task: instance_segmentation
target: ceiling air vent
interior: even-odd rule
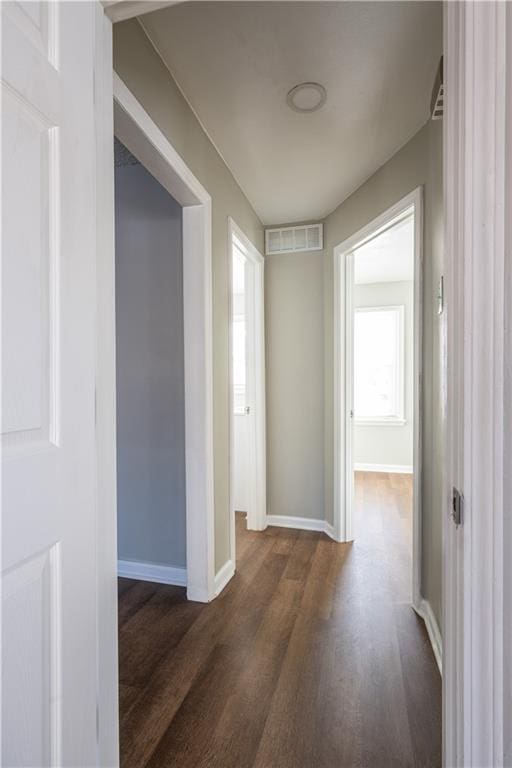
[[[312,224],[266,230],[266,255],[307,251],[317,251],[323,249],[323,224]]]
[[[431,97],[431,116],[432,120],[437,120],[442,119],[444,112],[444,93],[443,70],[443,57],[441,57],[437,70]]]

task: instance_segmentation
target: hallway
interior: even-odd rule
[[[211,604],[187,603],[183,588],[119,579],[121,765],[125,768],[159,767],[200,768],[328,768],[425,766],[441,766],[441,681],[424,626],[410,607],[411,476],[356,473],[357,541],[351,545],[336,544],[321,533],[272,528],[260,533],[246,531],[243,516],[237,515],[237,573],[220,597]]]

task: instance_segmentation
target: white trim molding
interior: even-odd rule
[[[114,199],[113,113],[112,108],[113,83],[112,46],[112,24],[97,2],[95,6],[96,24],[94,83],[96,152],[96,283],[97,287],[96,380],[96,577],[98,594],[97,623],[98,661],[97,682],[98,764],[102,766],[119,766],[118,644],[117,537],[116,412],[115,304]]]
[[[102,0],[102,5],[105,11],[106,16],[114,23],[126,20],[157,10],[176,4],[180,0]]]
[[[337,541],[333,525],[324,520],[313,518],[297,517],[282,515],[267,515],[266,520],[268,526],[272,526],[293,529],[311,531],[316,531],[325,533],[331,538]]]
[[[334,248],[334,327],[333,331],[334,391],[333,499],[334,503],[333,516],[334,538],[339,541],[351,541],[354,537],[353,502],[353,403],[352,382],[345,372],[353,369],[352,346],[345,341],[353,335],[353,251],[414,211],[414,411],[413,434],[413,554],[412,583],[413,604],[417,609],[421,600],[420,588],[421,574],[421,475],[422,467],[421,440],[422,318],[423,230],[423,188],[418,187],[346,240]]]
[[[187,585],[187,572],[185,568],[171,566],[141,561],[125,560],[118,560],[118,576],[120,577],[163,584],[179,586],[183,587]]]
[[[445,236],[447,259],[448,378],[447,399],[447,470],[444,499],[444,587],[443,764],[452,768],[512,765],[512,580],[510,546],[512,521],[510,501],[511,481],[512,385],[511,364],[512,278],[511,239],[512,169],[511,146],[512,122],[512,4],[491,0],[484,2],[445,2],[446,95],[444,124]],[[451,517],[451,491],[455,486],[464,496],[462,523],[456,527]]]
[[[401,427],[407,425],[407,420],[404,418],[397,418],[393,417],[378,419],[380,420],[372,419],[367,419],[354,417],[354,422],[355,426],[366,427],[366,426],[373,427]]]
[[[428,600],[421,599],[419,606],[415,609],[418,615],[423,619],[440,674],[442,675],[442,639],[439,627],[431,606]]]
[[[149,115],[115,72],[113,83],[115,134],[183,208],[183,276],[184,322],[186,482],[187,596],[192,600],[207,602],[215,597],[214,580],[214,502],[213,433],[213,318],[212,314],[211,197]],[[114,309],[113,304],[105,308],[99,307],[97,312],[108,315],[109,322]],[[103,330],[105,317],[100,317],[98,328]]]
[[[375,472],[381,473],[402,474],[413,474],[413,465],[403,465],[367,463],[354,463],[354,471]]]
[[[215,596],[217,596],[222,592],[229,582],[235,575],[235,566],[233,561],[230,558],[221,568],[215,575]]]

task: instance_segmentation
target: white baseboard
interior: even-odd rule
[[[336,538],[334,526],[329,523],[325,521],[324,524],[324,532],[331,538],[336,541],[339,540]]]
[[[215,596],[217,597],[223,590],[234,575],[235,571],[235,567],[233,562],[230,558],[222,567],[215,576],[214,585]]]
[[[267,515],[267,525],[295,529],[317,531],[323,532],[325,529],[325,521],[320,519],[307,518],[301,517],[295,517],[283,515]]]
[[[316,531],[325,533],[332,539],[336,540],[333,526],[324,520],[318,519],[280,515],[266,515],[267,525],[302,530]]]
[[[163,565],[139,561],[125,560],[118,560],[118,576],[132,579],[179,586],[186,586],[187,582],[187,573],[185,568],[179,568]]]
[[[424,620],[429,638],[431,643],[435,658],[441,675],[442,675],[442,640],[440,631],[430,603],[425,599],[421,599],[420,603],[416,610],[419,616]]]
[[[187,585],[187,600],[195,602],[207,603],[211,601],[212,597],[209,595],[208,591],[203,588],[198,588],[191,585]]]
[[[354,470],[357,471],[376,472],[387,473],[412,474],[413,472],[413,465],[394,465],[366,463],[354,463]]]

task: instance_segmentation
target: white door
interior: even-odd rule
[[[511,252],[512,154],[511,150],[512,88],[512,7],[509,2],[445,3],[445,67],[444,159],[448,327],[447,350],[447,434],[448,454],[444,518],[443,715],[444,766],[469,768],[512,766],[512,575],[510,549],[512,534],[511,498],[512,434],[512,263]],[[463,494],[462,505],[456,491]]]
[[[233,277],[232,320],[233,359],[232,363],[233,377],[233,417],[234,421],[233,472],[233,510],[247,513],[249,522],[254,502],[253,478],[255,465],[254,450],[254,274],[254,268],[234,238],[233,243]]]
[[[14,2],[2,4],[2,617],[2,766],[92,766],[96,764],[95,456],[94,393],[95,361],[95,230],[93,61],[95,3]]]

